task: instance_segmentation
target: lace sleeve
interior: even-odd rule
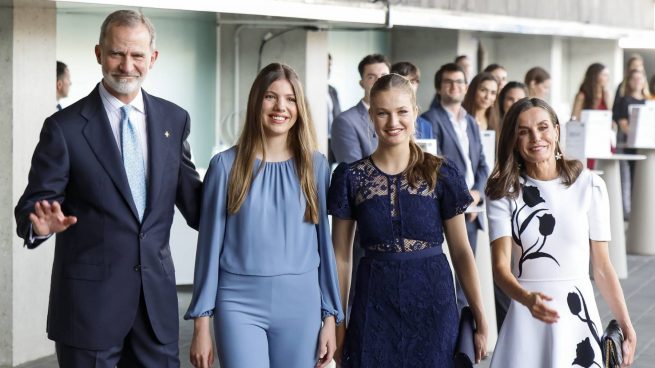
[[[335,170],[333,174],[328,194],[328,210],[331,215],[337,218],[344,219],[352,219],[352,214],[350,193],[348,175],[348,165],[345,163],[341,163]]]
[[[438,180],[438,192],[440,204],[441,217],[445,220],[460,214],[464,213],[473,200],[470,194],[464,178],[457,169],[448,160],[444,160],[440,169]]]

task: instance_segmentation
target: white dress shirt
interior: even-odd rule
[[[469,190],[473,187],[475,181],[471,162],[469,154],[469,141],[467,133],[467,122],[466,117],[467,113],[464,108],[460,108],[458,116],[455,117],[450,111],[446,110],[450,121],[452,124],[458,139],[459,144],[463,152],[463,155],[466,168],[465,176],[465,180]]]
[[[141,88],[136,97],[128,104],[132,107],[129,118],[135,128],[139,138],[143,155],[144,165],[146,176],[148,173],[148,150],[146,120],[146,115]],[[120,152],[122,153],[120,128],[121,118],[121,107],[125,104],[109,93],[101,81],[99,85],[99,91],[103,105],[105,109],[115,140]]]

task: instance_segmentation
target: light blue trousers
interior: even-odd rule
[[[298,275],[262,276],[252,276],[238,275],[225,272],[220,272],[214,322],[216,340],[221,368],[308,368],[316,366],[318,337],[321,324],[321,298],[318,280],[318,269],[307,273]]]

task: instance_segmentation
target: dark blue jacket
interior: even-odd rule
[[[77,216],[79,222],[56,236],[47,325],[48,338],[77,348],[97,350],[121,345],[135,318],[142,292],[154,333],[162,344],[178,341],[178,309],[174,268],[169,245],[169,238],[175,204],[193,229],[198,227],[201,183],[192,161],[186,139],[190,131],[190,118],[185,110],[165,100],[143,93],[147,121],[148,159],[147,203],[142,223],[140,223],[119,151],[96,85],[90,95],[46,119],[32,160],[28,184],[15,209],[18,235],[24,239],[28,248],[34,248],[43,241],[29,241],[30,224],[29,213],[34,211],[35,202],[42,199],[61,202],[64,214]]]

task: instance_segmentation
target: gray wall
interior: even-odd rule
[[[15,365],[54,352],[53,343],[46,338],[45,330],[49,289],[50,273],[54,248],[52,239],[46,242],[36,249],[30,251],[22,247],[22,241],[16,236],[13,209],[26,185],[32,152],[37,142],[43,121],[54,110],[55,86],[55,14],[54,3],[43,0],[21,0],[14,3],[7,1],[0,2],[0,64],[5,72],[0,74],[0,133],[0,209],[0,279],[0,365]]]
[[[446,63],[453,62],[457,54],[458,42],[458,31],[453,30],[414,28],[394,28],[391,33],[392,51],[392,62],[407,61],[414,63],[421,70],[421,79],[417,96],[417,101],[420,107],[421,111],[427,110],[435,94],[434,81],[434,75],[441,65]]]
[[[357,67],[362,58],[369,54],[379,53],[391,58],[390,32],[385,30],[339,31],[333,30],[328,32],[328,50],[332,54],[333,60],[332,72],[330,78],[330,83],[337,89],[342,110],[345,110],[355,105],[362,99],[364,94],[363,90],[359,84],[360,76]]]
[[[147,9],[141,9],[153,22],[157,31],[156,47],[159,51],[159,57],[144,84],[144,89],[151,94],[167,99],[179,105],[188,111],[191,117],[192,128],[189,140],[196,165],[207,167],[214,142],[216,87],[216,24],[214,14],[198,12],[170,11]],[[62,105],[66,106],[89,94],[102,77],[100,65],[97,64],[94,53],[94,47],[98,42],[100,26],[106,15],[117,8],[86,6],[82,5],[61,7],[58,3],[57,18],[57,58],[69,65],[72,82],[70,96],[62,101]]]

